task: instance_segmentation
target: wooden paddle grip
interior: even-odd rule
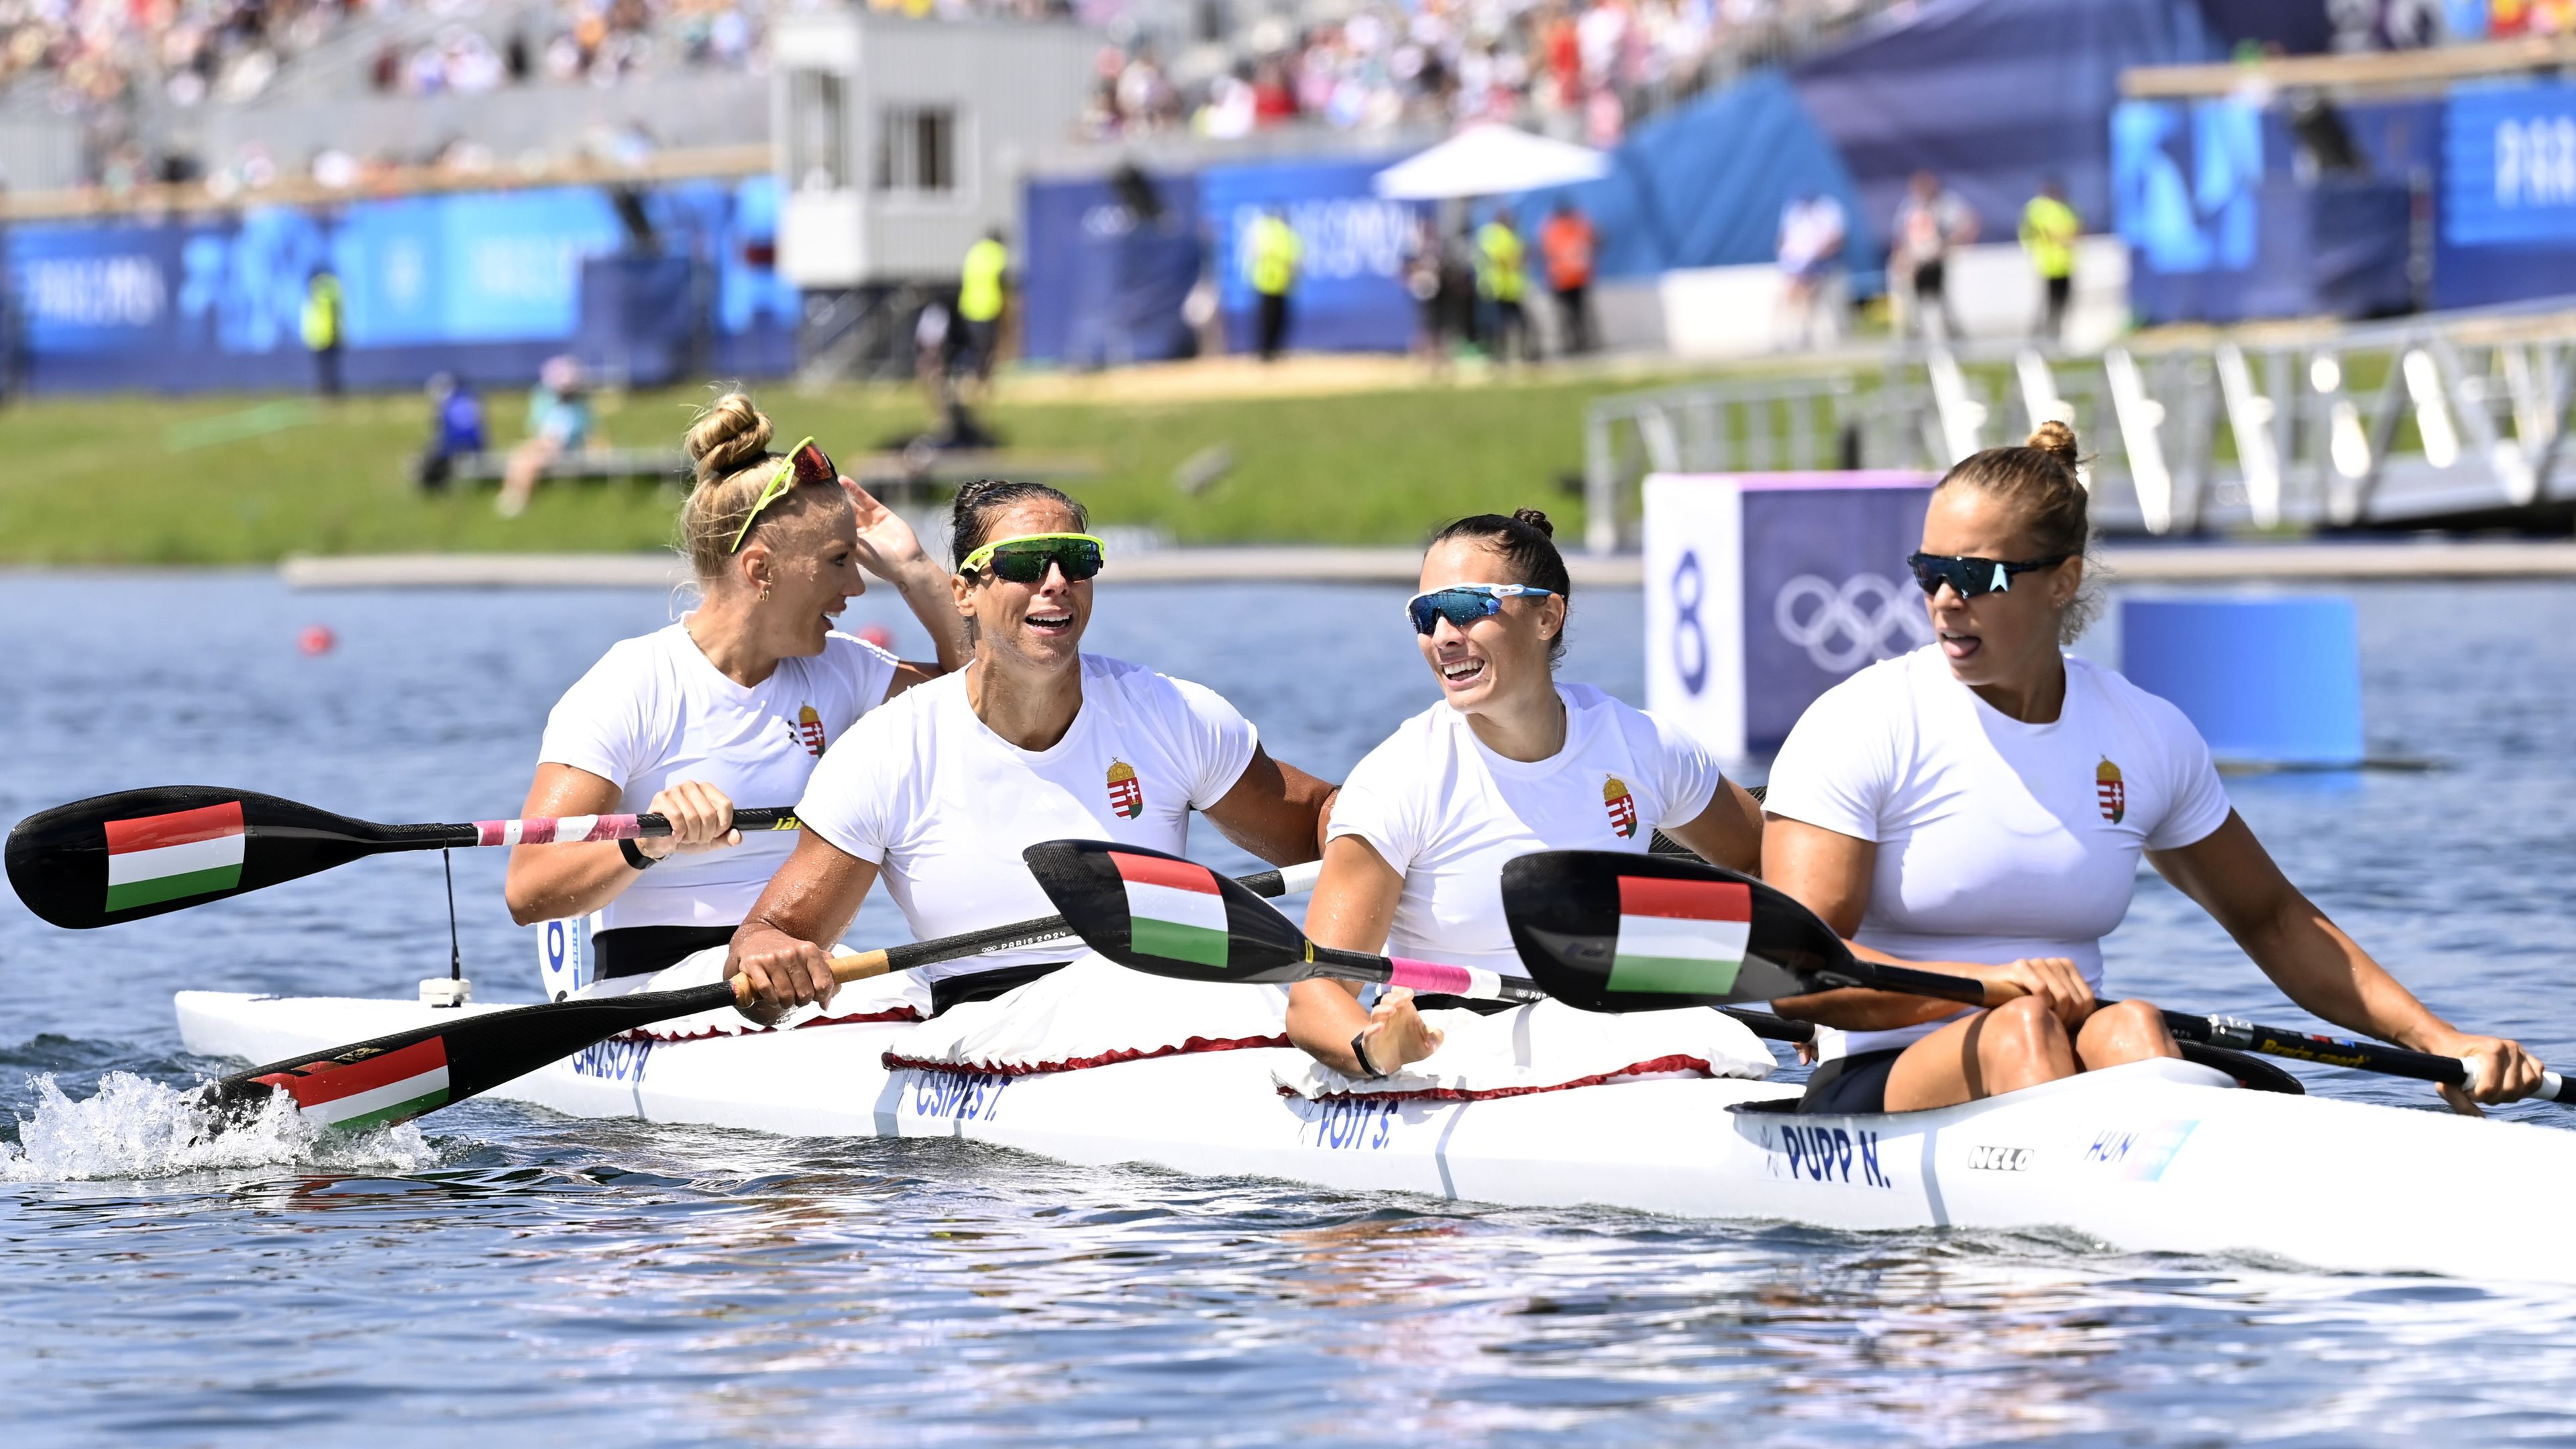
[[[837,982],[845,984],[884,974],[889,968],[889,954],[884,948],[856,954],[834,954],[827,961]],[[746,977],[738,974],[729,979],[737,1005],[747,1010],[753,1005],[754,997]]]

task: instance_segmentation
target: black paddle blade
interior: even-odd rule
[[[728,983],[679,990],[541,1004],[505,1011],[458,1016],[451,1021],[256,1067],[209,1084],[201,1093],[201,1101],[220,1110],[226,1125],[256,1114],[276,1092],[286,1093],[309,1120],[334,1131],[359,1132],[403,1122],[480,1093],[625,1031],[681,1015],[733,1005],[736,999]]]
[[[1505,915],[1517,950],[1536,982],[1551,995],[1587,1011],[1624,1011],[1766,1002],[1819,989],[1816,973],[1849,969],[1853,958],[1834,932],[1795,900],[1749,876],[1692,859],[1605,851],[1553,851],[1507,861],[1501,876]]]
[[[11,831],[5,848],[6,872],[19,898],[38,916],[62,928],[89,929],[184,909],[329,869],[404,840],[401,832],[259,793],[218,787],[176,786],[125,791],[77,801],[29,816]]]
[[[1031,846],[1022,853],[1032,873],[1073,930],[1093,949],[1118,964],[1152,974],[1198,981],[1245,983],[1294,981],[1311,974],[1304,935],[1252,891],[1195,862],[1145,848],[1079,840],[1057,840]]]

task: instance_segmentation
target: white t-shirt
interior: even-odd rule
[[[2083,659],[2066,656],[2066,698],[2057,721],[2033,726],[2004,716],[1955,679],[1936,645],[1861,670],[1822,695],[1799,720],[1776,758],[1765,803],[1770,813],[1878,844],[1867,909],[1854,939],[1902,959],[1996,964],[2034,956],[2070,957],[2098,990],[2102,972],[2100,940],[2119,924],[2130,905],[2142,852],[2196,844],[2223,824],[2231,808],[2204,741],[2176,706]],[[1931,1023],[1887,1032],[1818,1032],[1825,1057],[1904,1045],[1936,1029]]]
[[[1044,752],[1019,749],[990,730],[967,704],[967,670],[916,687],[867,717],[817,768],[797,812],[805,827],[858,859],[881,865],[887,889],[921,940],[1057,914],[1021,860],[1024,847],[1052,839],[1107,840],[1181,854],[1187,843],[1188,812],[1217,803],[1238,781],[1258,747],[1254,726],[1214,691],[1111,658],[1087,655],[1081,659],[1082,705],[1065,737]],[[1069,959],[1079,946],[989,954],[920,969],[926,981],[1026,962]]]
[[[1406,721],[1354,768],[1335,802],[1328,837],[1358,836],[1405,877],[1387,944],[1396,953],[1528,977],[1509,937],[1501,900],[1500,872],[1507,860],[1551,848],[1647,851],[1654,830],[1689,823],[1705,812],[1723,780],[1716,758],[1683,731],[1587,685],[1559,685],[1567,713],[1567,739],[1557,754],[1533,763],[1506,759],[1477,740],[1465,716],[1443,702]]]
[[[782,659],[767,680],[746,689],[709,662],[681,623],[618,643],[563,695],[548,717],[539,762],[569,765],[604,778],[620,787],[619,812],[641,812],[658,791],[681,780],[700,780],[722,791],[739,807],[779,807],[799,799],[825,750],[886,697],[898,660],[883,649],[834,631],[819,655]],[[630,884],[602,913],[602,929],[652,925],[731,926],[739,924],[795,844],[794,831],[746,832],[741,846],[669,856]]]

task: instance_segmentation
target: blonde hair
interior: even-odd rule
[[[696,415],[684,436],[683,448],[693,465],[695,481],[681,511],[682,546],[694,573],[703,581],[722,577],[735,550],[730,547],[775,471],[779,457],[768,449],[775,427],[744,392],[736,389],[725,392]],[[799,502],[792,498],[775,501],[753,526],[754,534],[774,518],[801,510]]]
[[[2085,582],[2064,612],[2060,625],[2061,643],[2073,643],[2089,626],[2101,608],[2100,582],[2106,571],[2092,549],[2088,492],[2077,471],[2082,460],[2077,435],[2069,424],[2054,419],[2041,422],[2022,446],[1985,449],[1959,462],[1937,483],[1935,492],[1957,485],[1998,498],[2014,508],[2022,530],[2031,537],[2040,556],[2063,555],[2085,560]]]

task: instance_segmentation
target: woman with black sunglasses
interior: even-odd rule
[[[1503,918],[1499,871],[1508,860],[1534,851],[1579,848],[1645,851],[1658,827],[1713,861],[1750,871],[1758,862],[1762,824],[1757,806],[1694,738],[1590,686],[1558,684],[1553,671],[1564,650],[1571,581],[1545,514],[1526,508],[1509,517],[1482,514],[1452,524],[1433,539],[1407,612],[1441,700],[1403,724],[1356,766],[1337,797],[1305,930],[1321,946],[1417,956],[1527,979]],[[1387,989],[1366,1009],[1356,986],[1316,979],[1292,986],[1287,1024],[1291,1041],[1344,1075],[1375,1080],[1430,1055],[1443,1041],[1407,990]]]
[[[617,644],[563,696],[550,715],[525,813],[562,816],[652,809],[672,819],[672,836],[611,844],[526,846],[513,851],[504,890],[514,919],[522,923],[602,912],[592,951],[601,978],[655,972],[699,951],[723,946],[790,849],[790,833],[743,835],[731,825],[735,802],[766,806],[795,801],[828,747],[879,702],[964,661],[964,631],[941,568],[926,557],[910,525],[842,475],[810,438],[784,453],[771,451],[772,421],[739,392],[723,395],[696,419],[684,442],[697,474],[679,522],[701,601],[670,627]],[[909,663],[833,628],[848,599],[865,591],[867,573],[894,584],[935,641],[937,663]]]
[[[767,1017],[835,994],[824,950],[842,934],[880,874],[916,938],[926,939],[1056,914],[1021,859],[1026,846],[1057,838],[1098,839],[1181,853],[1194,809],[1245,850],[1279,866],[1314,860],[1329,786],[1267,756],[1250,722],[1212,690],[1080,649],[1105,551],[1076,501],[1046,485],[986,480],[961,487],[952,510],[952,599],[972,631],[972,662],[871,715],[818,768],[798,808],[803,836],[736,936],[725,973],[749,978]],[[922,978],[932,1015],[962,1001],[984,999],[1053,971],[1081,952],[1060,947],[989,954],[905,974]]]
[[[2204,742],[2182,712],[2109,671],[2065,652],[2095,610],[2085,585],[2088,514],[2073,430],[2050,421],[2022,447],[1984,450],[1954,466],[1935,488],[1912,567],[1926,594],[1934,644],[1858,672],[1815,701],[1781,748],[1769,782],[1762,873],[1846,935],[1858,955],[1986,981],[1987,1008],[1865,991],[1835,991],[1774,1003],[1778,1011],[1826,1025],[1803,1109],[1847,1113],[1943,1107],[2144,1058],[2180,1056],[2154,1007],[2135,999],[2097,1010],[2102,940],[2127,913],[2141,856],[2213,915],[2294,1002],[2335,1024],[2423,1051],[2478,1061],[2477,1101],[2503,1101],[2531,1090],[2540,1069],[2515,1042],[2463,1033],[2434,1015],[2293,886],[2229,804]],[[2476,1109],[2447,1086],[2455,1108]]]

